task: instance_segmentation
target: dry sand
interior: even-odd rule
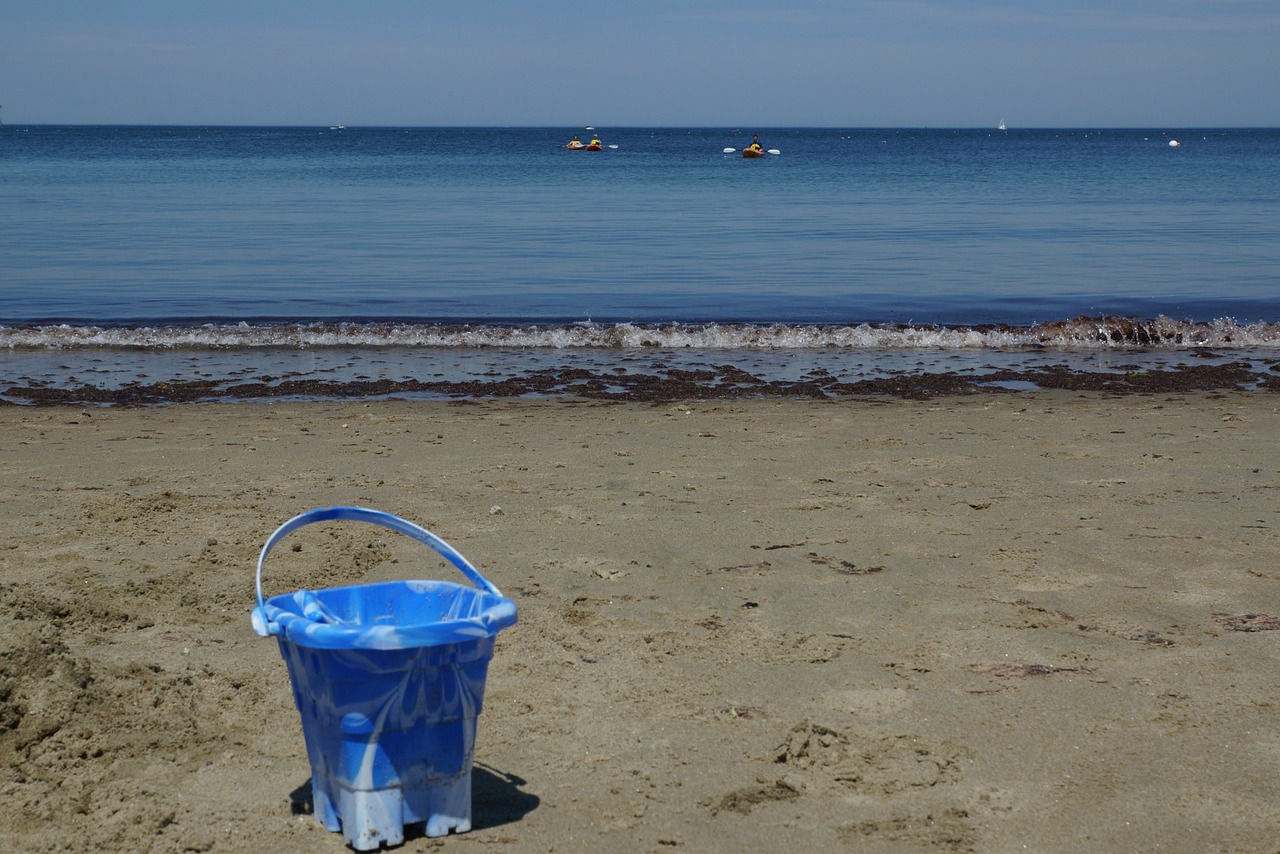
[[[476,748],[474,831],[440,840],[413,838],[401,850],[609,852],[740,851],[1276,851],[1280,834],[1279,642],[1280,417],[1268,393],[1114,397],[1059,392],[910,401],[749,401],[656,405],[577,402],[194,404],[150,409],[0,408],[0,849],[28,851],[345,851],[306,811],[309,767],[284,665],[274,642],[252,635],[253,568],[264,540],[283,520],[312,507],[356,503],[406,516],[446,538],[519,604],[520,623],[499,636]],[[450,578],[452,571],[414,541],[373,526],[338,522],[297,531],[267,562],[266,593],[397,578]]]

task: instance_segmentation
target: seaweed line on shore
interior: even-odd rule
[[[1061,366],[1015,370],[995,370],[984,374],[918,373],[845,381],[820,368],[797,380],[764,380],[730,364],[697,370],[667,369],[660,374],[594,371],[570,368],[492,380],[436,381],[378,379],[353,381],[333,381],[262,376],[250,382],[187,380],[108,387],[87,384],[66,388],[40,385],[12,386],[0,392],[0,404],[45,406],[68,405],[158,405],[183,402],[244,401],[288,398],[318,400],[405,397],[449,399],[578,397],[621,401],[660,402],[687,400],[769,398],[822,399],[881,396],[915,399],[978,394],[1002,394],[1043,390],[1091,391],[1124,394],[1236,391],[1280,392],[1280,366],[1272,365],[1267,373],[1246,362],[1181,366],[1168,369],[1115,372],[1083,371]]]

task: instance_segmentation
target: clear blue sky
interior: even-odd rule
[[[1015,127],[1280,126],[1280,1],[1272,0],[662,0],[0,0],[0,117],[7,123],[378,125],[882,126],[985,127],[1004,119]]]

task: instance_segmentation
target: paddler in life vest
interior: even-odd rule
[[[763,150],[759,142],[757,134],[753,134],[753,139],[752,143],[749,147],[749,149],[756,152],[760,152]]]
[[[577,149],[585,147],[580,141],[576,133],[566,147],[570,149]]]

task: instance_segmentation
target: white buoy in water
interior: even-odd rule
[[[1181,143],[1177,139],[1173,140],[1170,140],[1169,145],[1171,147],[1180,147]]]

